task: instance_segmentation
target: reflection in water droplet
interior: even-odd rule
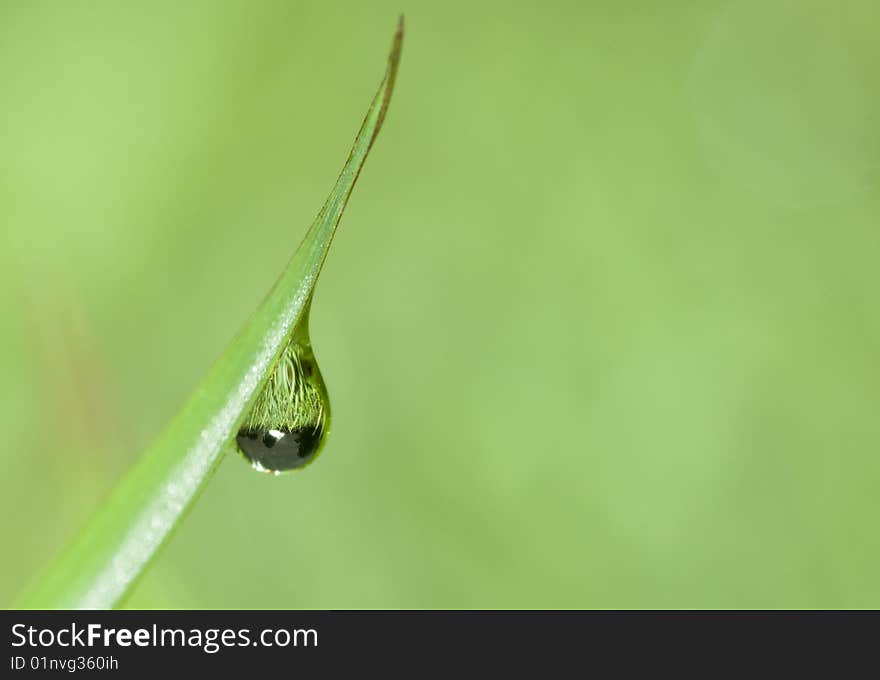
[[[323,380],[307,339],[292,341],[281,355],[270,375],[264,388],[238,433],[236,440],[240,452],[256,470],[275,473],[304,467],[316,458],[326,438],[329,425],[329,401]]]

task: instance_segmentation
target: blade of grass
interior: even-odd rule
[[[18,607],[40,609],[110,608],[117,606],[203,489],[265,381],[270,368],[299,324],[306,322],[313,289],[342,214],[364,162],[384,120],[398,68],[403,36],[403,21],[401,17],[392,47],[385,76],[372,102],[346,162],[330,195],[270,293],[184,406],[98,510],[78,536],[19,601]]]

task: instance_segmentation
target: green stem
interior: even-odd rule
[[[382,124],[393,89],[402,46],[403,22],[401,18],[392,46],[386,74],[372,102],[346,162],[331,193],[283,273],[251,319],[206,376],[191,398],[105,501],[78,536],[19,601],[19,607],[43,609],[112,608],[122,601],[207,483],[263,385],[270,369],[289,339],[306,318],[314,287],[351,191]]]

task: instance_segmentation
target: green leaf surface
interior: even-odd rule
[[[403,36],[402,17],[393,41],[385,76],[372,102],[346,162],[328,198],[280,278],[246,325],[212,368],[190,399],[98,510],[78,536],[19,601],[18,607],[37,609],[112,608],[120,603],[207,483],[266,380],[268,373],[291,336],[306,324],[313,290],[338,224],[361,169],[384,120],[398,68]]]

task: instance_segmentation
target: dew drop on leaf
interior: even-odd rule
[[[249,415],[243,423],[236,438],[238,450],[251,464],[254,469],[264,472],[278,473],[304,467],[313,461],[320,451],[328,433],[330,409],[326,389],[308,339],[300,337],[293,339],[279,357]]]

